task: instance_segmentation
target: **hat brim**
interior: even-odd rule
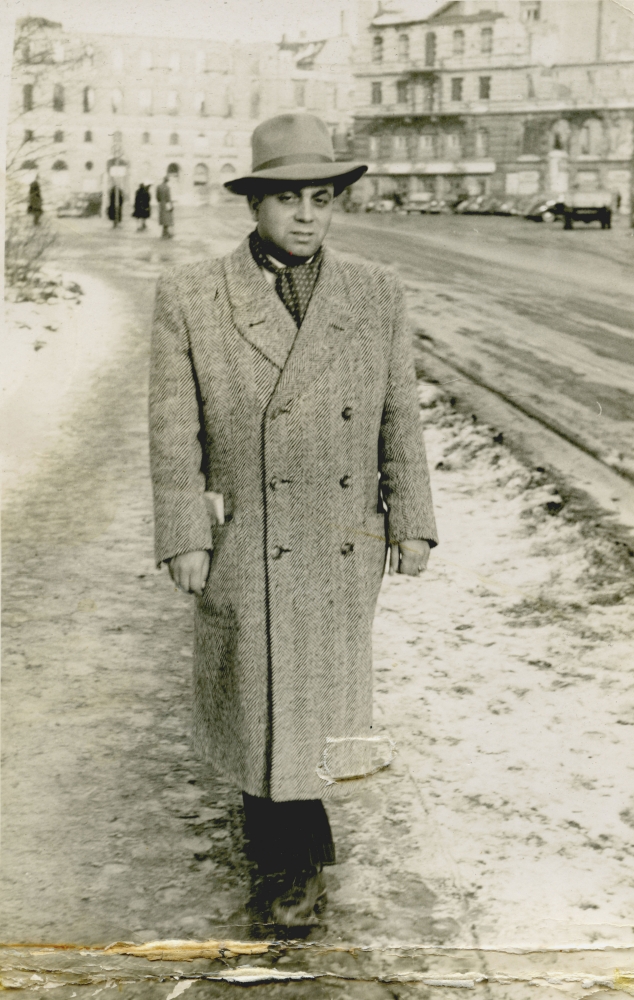
[[[299,181],[308,186],[313,182],[324,183],[335,183],[343,188],[357,181],[367,170],[369,166],[362,164],[352,164],[348,162],[330,162],[311,164],[301,163],[275,167],[253,172],[246,176],[225,182],[223,186],[233,193],[239,195],[247,195],[267,181],[275,182],[276,188],[281,181],[292,182],[295,186]]]

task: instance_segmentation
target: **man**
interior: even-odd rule
[[[162,238],[171,238],[172,234],[170,230],[174,223],[172,198],[167,174],[156,190],[156,199],[159,205],[159,224],[162,228]]]
[[[155,499],[157,561],[165,561],[178,588],[197,595],[194,668],[194,733],[198,749],[243,791],[246,836],[259,880],[258,903],[276,925],[296,926],[314,923],[324,894],[323,866],[336,860],[323,800],[336,792],[340,780],[369,773],[377,746],[372,726],[371,626],[389,544],[390,570],[414,575],[423,570],[436,537],[402,289],[393,275],[375,264],[356,262],[323,247],[336,195],[362,175],[365,166],[335,162],[329,131],[320,119],[304,113],[277,116],[255,128],[252,173],[225,185],[248,198],[256,229],[230,256],[178,268],[159,283],[154,325],[151,386],[151,452]]]
[[[141,182],[135,194],[133,217],[138,220],[137,231],[142,231],[146,229],[146,221],[150,216],[151,211],[150,206],[151,198],[149,186]]]
[[[123,190],[115,183],[110,190],[108,213],[109,218],[113,224],[113,229],[118,227],[122,220],[122,209],[124,198]]]

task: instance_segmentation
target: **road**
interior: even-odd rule
[[[390,968],[392,943],[415,942],[440,949],[423,969],[483,974],[492,961],[477,950],[520,947],[556,945],[630,945],[631,849],[631,757],[625,742],[634,718],[628,661],[631,627],[627,571],[603,535],[556,514],[561,506],[549,481],[522,467],[489,433],[441,403],[429,409],[428,439],[442,539],[426,577],[386,579],[376,619],[377,722],[396,736],[400,751],[393,766],[357,797],[351,795],[330,810],[340,857],[329,879],[329,923],[312,940],[337,947],[351,941],[369,948],[363,959],[329,956],[329,967],[349,976]],[[78,308],[77,343],[104,339],[67,410],[57,416],[57,434],[42,444],[33,469],[8,483],[4,524],[4,742],[2,938],[6,941],[105,944],[111,941],[248,936],[247,871],[241,850],[239,794],[199,766],[189,750],[191,607],[153,565],[146,429],[147,350],[154,281],[163,266],[231,249],[251,223],[225,206],[200,214],[181,212],[175,241],[135,233],[131,222],[115,234],[99,219],[64,222],[57,262],[100,283]],[[535,257],[538,238],[553,248],[561,234],[509,220],[467,220],[459,233],[452,220],[341,218],[334,223],[334,244],[394,262],[410,287],[411,305],[437,339],[445,321],[440,305],[467,310],[481,331],[498,298],[497,322],[515,329],[523,315],[499,257],[507,255],[526,288],[541,289],[540,272],[522,273],[521,260]],[[590,241],[603,235],[580,231],[578,247],[560,258],[561,273],[606,268],[623,303],[629,294],[622,274],[628,236],[615,231],[605,260]],[[332,984],[310,998],[376,1000],[418,995],[410,987]],[[585,295],[617,324],[600,282],[587,279]],[[466,227],[491,222],[480,255]],[[546,311],[535,328],[546,343],[557,335]],[[55,337],[52,329],[35,357],[44,364]],[[550,273],[544,280],[555,294],[559,283]],[[614,344],[629,340],[623,325]]]

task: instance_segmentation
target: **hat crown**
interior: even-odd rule
[[[331,136],[325,123],[315,115],[303,112],[278,115],[258,125],[252,134],[252,171],[255,172],[280,166],[303,163],[310,164],[335,162],[335,157]]]

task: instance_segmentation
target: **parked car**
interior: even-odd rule
[[[79,193],[71,195],[66,201],[57,208],[56,213],[58,217],[72,217],[77,218],[84,217],[88,217],[100,214],[102,196],[100,192],[94,193]]]
[[[431,192],[417,192],[409,196],[405,201],[403,207],[404,211],[408,214],[413,213],[424,213],[428,211],[430,203],[435,200]]]
[[[382,213],[395,211],[395,201],[391,198],[384,198],[382,199],[377,199],[367,202],[365,208],[367,212],[372,211]]]
[[[564,208],[564,204],[561,199],[553,198],[546,198],[542,196],[530,205],[525,214],[525,218],[538,222],[551,221],[563,218]]]
[[[565,196],[563,210],[564,229],[571,230],[575,221],[581,221],[587,224],[594,221],[598,221],[603,229],[611,229],[613,195],[608,191],[597,190],[589,192],[575,191],[569,193]]]

